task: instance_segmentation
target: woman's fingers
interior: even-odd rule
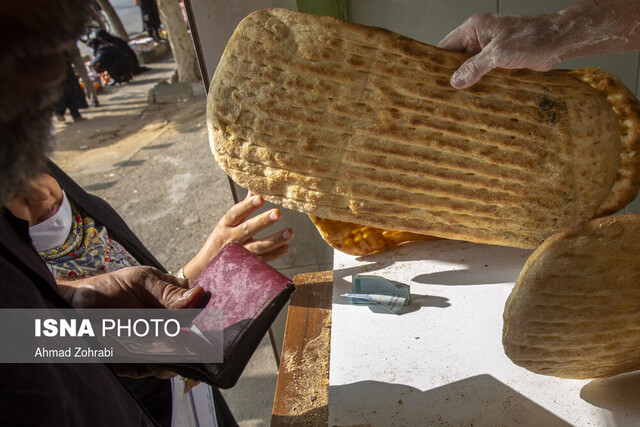
[[[289,228],[282,230],[267,237],[255,239],[254,236],[279,221],[283,214],[277,209],[272,209],[250,218],[249,217],[252,213],[264,204],[262,197],[254,195],[249,192],[244,200],[233,206],[222,219],[220,223],[229,229],[228,240],[243,243],[250,251],[266,260],[272,260],[280,257],[287,253],[290,249],[286,242],[292,239],[294,234],[293,230]]]
[[[236,227],[233,236],[233,240],[243,243],[253,238],[256,234],[274,224],[281,219],[282,213],[277,209],[272,209],[262,213],[243,222]]]
[[[285,244],[292,239],[294,235],[293,229],[287,228],[262,239],[254,240],[246,244],[245,247],[254,254],[262,256],[264,260],[264,256],[274,251],[273,255],[277,255],[276,258],[286,254],[289,250],[288,245]]]
[[[269,262],[277,259],[285,255],[290,251],[290,247],[287,243],[273,250],[262,254],[258,256],[265,262]]]
[[[235,227],[244,222],[249,216],[252,213],[261,207],[264,203],[263,197],[254,195],[249,192],[246,198],[232,207],[221,219],[222,224],[228,227]]]

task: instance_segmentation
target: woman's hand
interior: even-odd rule
[[[154,267],[145,266],[127,267],[114,272],[70,281],[58,281],[58,285],[63,297],[75,308],[167,308],[172,309],[193,308],[202,308],[207,300],[205,292],[201,287],[188,288],[188,281],[162,272]],[[137,363],[114,364],[114,369],[118,375],[139,378],[149,376],[154,376],[164,379],[173,378],[176,374],[162,367],[151,364]]]
[[[281,212],[277,209],[272,209],[249,219],[249,216],[264,204],[263,198],[249,192],[246,198],[232,207],[221,219],[199,252],[183,268],[183,274],[187,279],[196,279],[202,271],[226,244],[236,242],[243,244],[247,249],[267,262],[281,257],[288,253],[290,248],[287,242],[293,238],[294,233],[292,229],[288,228],[279,231],[266,237],[258,239],[254,238],[256,234],[281,220]]]

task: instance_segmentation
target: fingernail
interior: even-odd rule
[[[274,221],[278,220],[279,218],[277,211],[273,211],[269,214],[269,218]]]
[[[187,299],[190,298],[199,291],[197,288],[192,288],[183,294],[183,299]]]
[[[464,78],[459,75],[461,74],[457,72],[452,75],[452,76],[450,80],[451,84],[454,88],[459,88],[465,85],[466,82]]]
[[[288,239],[292,237],[292,233],[288,230],[286,230],[282,233],[282,237],[285,239]]]
[[[260,206],[260,204],[261,202],[259,197],[258,196],[254,196],[252,199],[252,202],[254,206]]]

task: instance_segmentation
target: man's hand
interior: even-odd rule
[[[188,281],[166,274],[155,268],[146,266],[124,268],[116,272],[70,281],[59,281],[58,284],[64,298],[75,308],[198,308],[203,306],[205,291],[200,287],[188,288]]]
[[[640,49],[640,11],[637,0],[581,0],[558,12],[525,17],[521,16],[503,16],[487,14],[475,14],[444,38],[439,44],[440,48],[466,52],[474,55],[461,65],[451,77],[452,86],[459,89],[471,86],[488,72],[497,67],[510,69],[527,68],[538,71],[548,71],[559,62],[573,58],[631,51]]]
[[[548,71],[560,61],[554,41],[558,38],[559,31],[549,15],[541,15],[533,17],[523,17],[501,16],[489,14],[476,14],[471,17],[460,26],[447,35],[439,44],[441,48],[474,54],[451,76],[451,83],[453,87],[460,89],[468,87],[476,83],[480,78],[496,67],[511,69],[520,68],[528,68],[538,71]]]

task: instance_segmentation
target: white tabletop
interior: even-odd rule
[[[541,426],[640,426],[640,372],[596,380],[568,380],[534,374],[513,364],[504,354],[501,341],[503,305],[531,251],[445,240],[408,244],[389,252],[364,258],[354,257],[335,251],[330,372],[329,425],[370,424],[374,426],[405,425]],[[364,273],[379,275],[411,286],[412,304],[398,315],[370,306],[349,304],[348,300],[340,295],[351,291],[351,275]]]

